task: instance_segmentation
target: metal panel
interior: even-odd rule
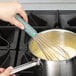
[[[69,4],[65,3],[57,3],[59,4],[55,3],[46,3],[42,4],[38,3],[39,4],[35,3],[30,4],[32,3],[28,4],[30,3],[25,3],[23,4],[22,4],[24,9],[27,10],[76,10],[76,3]]]
[[[14,1],[12,0],[0,0],[0,2],[3,1]]]
[[[50,3],[48,2],[53,3],[72,3],[76,2],[76,0],[18,0],[22,3]]]
[[[25,10],[76,10],[76,0],[19,0],[20,4],[21,2]],[[0,0],[1,1],[14,1],[12,0]]]
[[[25,10],[76,10],[76,0],[19,0],[20,2],[20,4],[21,2]]]

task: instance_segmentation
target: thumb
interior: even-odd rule
[[[24,27],[22,23],[20,22],[15,18],[13,18],[13,22],[10,23],[13,24],[21,29],[24,29]]]
[[[11,72],[13,69],[13,67],[9,66],[11,67],[8,67],[3,73],[2,72],[3,76],[9,76]]]
[[[4,68],[0,68],[0,72],[1,74],[4,70]]]

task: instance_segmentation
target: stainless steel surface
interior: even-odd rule
[[[64,61],[60,62],[48,61],[43,61],[43,67],[42,76],[73,76],[72,73],[72,66],[71,61]]]
[[[33,42],[32,41],[34,40],[31,40],[30,45],[29,43],[29,48],[30,50],[36,57],[41,58],[42,68],[42,76],[73,76],[73,68],[75,68],[71,66],[73,65],[72,62],[74,62],[70,59],[68,60],[56,61],[51,61],[44,58],[46,57],[42,54],[39,54],[39,52],[36,43],[35,46]],[[66,31],[68,30],[56,29],[52,29],[54,30],[50,30],[41,32],[41,34],[45,34],[45,33],[54,31],[58,32],[59,30],[59,36],[57,33],[57,35],[52,37],[51,39],[55,41],[56,42],[57,42],[57,38],[59,38],[58,41],[59,39],[58,43],[59,41],[61,42],[56,44],[61,44],[62,46],[62,43],[66,45],[64,46],[70,46],[76,49],[76,44],[75,46],[76,42],[76,34],[72,32]],[[69,36],[66,37],[65,35],[66,33],[70,33],[68,34]],[[69,35],[71,34],[71,36]]]
[[[37,36],[38,37],[39,36],[42,42],[42,39],[47,45],[46,46],[40,45],[43,49],[39,48],[39,46],[37,42],[37,39],[36,41],[33,39],[30,41],[29,48],[32,53],[37,57],[42,59],[49,60],[47,57],[46,59],[45,53],[44,55],[43,51],[48,51],[48,52],[47,56],[49,53],[50,56],[50,60],[56,61],[54,60],[58,61],[59,60],[66,60],[70,59],[75,56],[76,56],[76,45],[75,47],[76,43],[76,34],[70,31],[65,30],[61,29],[50,29],[52,30],[47,30],[39,33]],[[46,41],[42,38],[45,37],[45,39],[48,41]],[[49,49],[52,48],[52,47],[53,46],[54,48],[53,49]],[[52,44],[54,44],[52,45],[51,47],[51,43]],[[59,49],[60,50],[57,49],[58,47]],[[56,46],[56,48],[54,47],[55,46]]]
[[[32,61],[18,66],[14,67],[13,71],[10,73],[11,75],[15,73],[20,72],[20,71],[28,69],[35,66],[40,65],[40,59],[37,59],[37,61]]]
[[[66,49],[65,49],[59,45],[56,44],[54,39],[53,43],[49,38],[46,38],[47,34],[46,36],[41,35],[43,36],[39,36],[38,34],[37,38],[35,38],[36,41],[40,50],[44,55],[47,60],[66,60],[70,58],[68,53],[66,51]]]
[[[76,10],[76,0],[19,0],[19,1],[22,5],[25,10]],[[1,1],[14,1],[12,0],[0,0]]]

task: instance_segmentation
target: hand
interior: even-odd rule
[[[1,68],[0,69],[0,76],[10,76],[10,75],[10,74],[13,69],[12,67],[8,67],[7,69]],[[15,76],[16,75],[12,75],[11,76]]]
[[[11,24],[15,25],[20,28],[23,29],[24,29],[24,27],[22,23],[21,24],[18,20],[17,21],[15,17],[16,15],[17,14],[18,14],[23,17],[23,18],[27,23],[28,21],[27,14],[26,13],[19,2],[15,1],[11,1],[7,2],[0,2],[0,19],[11,23]]]

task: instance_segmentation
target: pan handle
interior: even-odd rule
[[[40,65],[40,60],[36,61],[32,61],[18,66],[14,67],[13,71],[9,74],[11,75],[15,73],[19,72],[23,70],[28,69],[37,65]]]

